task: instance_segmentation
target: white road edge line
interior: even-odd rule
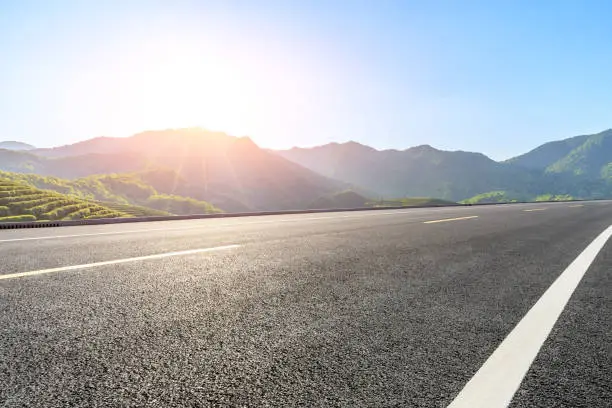
[[[202,253],[216,251],[232,249],[240,247],[240,245],[228,245],[216,247],[206,248],[190,250],[173,252],[144,256],[129,258],[107,261],[78,265],[69,266],[46,269],[24,272],[0,275],[0,280],[10,279],[22,277],[39,275],[51,273],[86,269],[91,268],[125,263],[158,259],[176,256],[182,256]]]
[[[451,218],[434,220],[426,221],[422,222],[425,224],[429,224],[446,222],[464,220],[478,218],[478,216],[467,216],[465,217]]]
[[[547,338],[574,291],[600,251],[612,235],[612,226],[609,226],[575,259],[555,281],[503,341],[447,408],[504,408],[508,407],[543,344]]]

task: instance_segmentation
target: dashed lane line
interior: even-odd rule
[[[430,224],[447,222],[465,220],[478,218],[478,216],[465,216],[467,217],[463,217],[451,218],[434,220],[426,221],[422,222],[425,224]]]

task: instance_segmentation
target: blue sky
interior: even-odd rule
[[[0,139],[25,141],[40,146],[61,145],[101,135],[124,136],[148,129],[200,126],[237,135],[249,135],[263,147],[284,148],[353,140],[379,148],[404,148],[427,143],[441,149],[480,151],[496,159],[505,159],[551,140],[596,132],[612,127],[612,23],[612,1],[504,1],[417,1],[359,0],[259,1],[53,0],[0,0]]]

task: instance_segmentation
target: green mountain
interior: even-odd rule
[[[544,144],[527,153],[509,160],[508,163],[527,168],[535,169],[549,173],[582,176],[592,179],[605,178],[612,176],[612,129],[596,134],[579,136],[559,141]]]

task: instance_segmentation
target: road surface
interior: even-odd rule
[[[478,407],[531,407],[606,407],[612,402],[612,240],[606,241],[612,219],[612,201],[290,215],[0,231],[0,407],[171,407],[232,406],[379,407]]]

